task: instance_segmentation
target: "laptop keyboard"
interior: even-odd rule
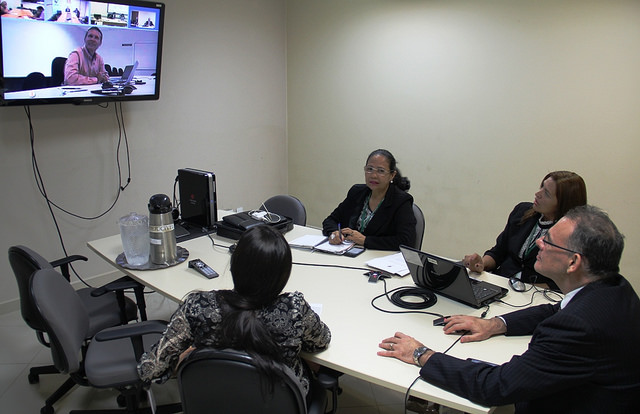
[[[480,284],[479,282],[472,279],[472,286],[474,294],[474,295],[478,300],[480,302],[484,301],[486,299],[491,296],[495,295],[497,293],[496,290],[488,288]]]

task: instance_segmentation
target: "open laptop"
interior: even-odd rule
[[[444,258],[420,251],[407,246],[401,245],[400,250],[407,264],[414,282],[418,286],[475,308],[479,308],[505,296],[509,290],[490,283],[470,278],[466,269],[463,265]]]
[[[138,61],[134,61],[136,62],[132,65],[128,65],[124,68],[123,73],[120,78],[111,82],[115,85],[122,85],[120,86],[129,85],[132,81],[138,66]]]

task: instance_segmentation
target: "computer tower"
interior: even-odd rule
[[[216,186],[215,173],[190,168],[178,169],[178,177],[180,201],[180,213],[182,221],[192,226],[213,229],[217,219],[217,207]]]

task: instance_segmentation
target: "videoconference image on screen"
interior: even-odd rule
[[[36,1],[6,0],[7,4],[0,18],[0,105],[19,105],[65,103],[96,103],[112,100],[150,100],[159,98],[159,89],[164,13],[164,4],[135,0],[121,0],[117,2],[109,2],[78,0],[52,0]]]

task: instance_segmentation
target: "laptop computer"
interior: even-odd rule
[[[506,295],[508,290],[487,282],[470,278],[466,268],[461,264],[438,256],[423,252],[407,246],[401,245],[400,250],[407,264],[414,282],[418,286],[475,308],[480,308]]]
[[[130,84],[132,81],[138,66],[138,61],[134,61],[136,62],[132,65],[127,65],[123,71],[123,73],[119,79],[112,82],[115,85],[122,85],[122,86]]]

